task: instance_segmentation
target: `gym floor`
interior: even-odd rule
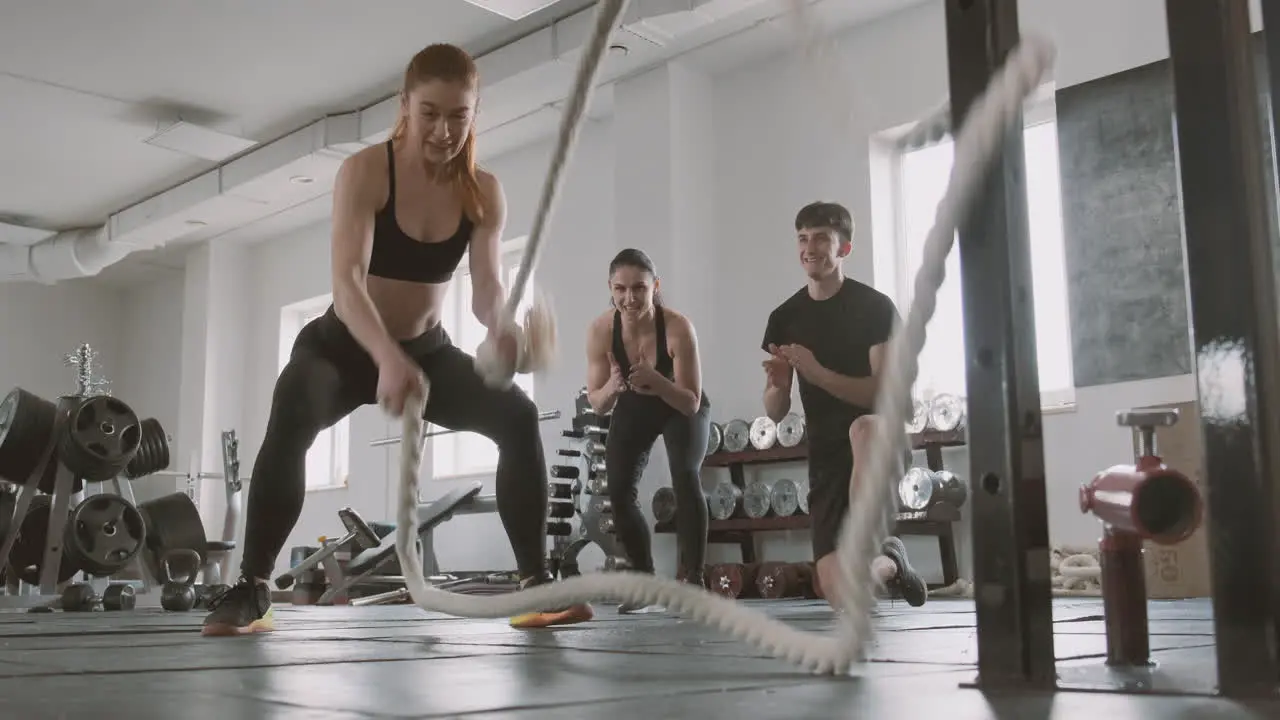
[[[105,718],[305,718],[309,720],[452,717],[601,718],[749,717],[754,718],[944,718],[948,720],[1072,718],[1082,717],[1187,719],[1280,717],[1280,701],[1246,706],[1218,698],[1073,692],[988,698],[961,685],[975,678],[976,646],[972,600],[936,599],[921,609],[883,602],[877,614],[878,635],[870,659],[853,678],[815,677],[697,624],[663,614],[617,616],[609,606],[599,607],[593,623],[545,631],[515,631],[499,620],[470,620],[430,616],[411,606],[300,608],[277,606],[277,632],[248,638],[204,639],[197,632],[203,614],[147,610],[117,613],[53,614],[0,613],[0,634],[6,651],[0,665],[0,718]],[[1149,679],[1157,688],[1209,691],[1213,674],[1212,624],[1208,601],[1152,602],[1152,649],[1159,667]],[[1105,649],[1099,599],[1055,599],[1057,665],[1063,679],[1096,683],[1107,678],[1099,669]],[[819,601],[755,601],[772,616],[811,631],[830,629],[834,615]]]

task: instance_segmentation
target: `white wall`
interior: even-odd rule
[[[84,281],[51,286],[29,283],[0,284],[0,393],[6,394],[14,387],[21,387],[50,401],[77,392],[77,374],[75,369],[64,364],[64,356],[74,351],[82,343],[88,343],[97,353],[98,374],[113,382],[113,389],[119,391],[127,369],[122,332],[125,303],[120,292]]]
[[[184,275],[180,270],[170,274],[124,290],[120,338],[123,360],[113,386],[114,396],[129,404],[141,418],[156,418],[174,440],[171,444],[171,469],[186,469],[186,464],[178,461],[180,449],[176,446],[179,420],[179,392],[182,368],[181,357]],[[134,483],[135,498],[140,502],[171,492],[176,485],[175,481],[150,478]]]

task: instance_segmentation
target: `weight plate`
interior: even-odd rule
[[[588,479],[587,486],[588,494],[595,495],[604,495],[608,493],[607,478],[605,475],[597,475]]]
[[[935,481],[939,496],[939,500],[957,508],[963,505],[967,499],[967,485],[955,474],[946,470],[940,470],[935,473]]]
[[[548,490],[549,498],[554,499],[560,499],[567,500],[572,498],[573,492],[573,484],[569,483],[548,482]]]
[[[708,588],[715,593],[733,599],[755,594],[747,590],[754,590],[755,579],[758,568],[756,564],[725,563],[712,566],[708,575]]]
[[[64,550],[83,570],[97,577],[108,577],[125,568],[142,549],[145,537],[145,527],[140,511],[120,495],[104,493],[87,498],[72,511],[64,539]]]
[[[810,489],[808,481],[806,480],[797,483],[797,493],[798,511],[803,514],[809,514],[809,495]]]
[[[140,423],[141,440],[137,451],[126,466],[125,474],[129,478],[134,479],[146,476],[167,468],[170,463],[170,452],[167,435],[158,420],[154,418],[147,418]]]
[[[707,448],[705,454],[708,456],[720,450],[723,437],[723,428],[717,423],[712,422],[709,426],[709,431]]]
[[[67,468],[83,479],[95,482],[108,480],[123,472],[139,448],[142,437],[141,425],[136,415],[128,405],[113,397],[101,395],[81,399],[70,411],[65,433],[59,443],[60,458]]]
[[[160,564],[161,558],[167,553],[176,549],[191,549],[199,554],[201,567],[206,560],[207,538],[202,521],[194,502],[183,492],[177,492],[138,504],[146,529],[144,561],[155,579],[162,580],[164,571]]]
[[[754,519],[765,517],[770,512],[770,494],[771,490],[770,485],[758,479],[747,483],[742,502],[744,514],[748,517]]]
[[[33,585],[39,585],[51,513],[52,497],[47,495],[37,495],[33,499],[19,527],[19,533],[9,558],[9,565],[13,572],[23,581]],[[59,583],[69,580],[79,569],[73,559],[63,552],[57,577]]]
[[[672,487],[660,487],[652,495],[651,508],[656,522],[663,523],[674,521],[676,513],[676,495]]]
[[[754,419],[751,424],[749,434],[749,440],[752,447],[758,450],[766,450],[772,448],[777,442],[777,427],[773,420],[766,416],[761,416]]]
[[[933,475],[928,469],[920,467],[911,467],[899,481],[898,495],[902,507],[910,511],[921,511],[928,508],[932,500],[935,488]]]
[[[776,433],[778,444],[784,447],[794,447],[800,444],[805,438],[805,416],[795,413],[787,413],[777,427]]]
[[[964,422],[966,411],[966,404],[962,399],[952,394],[943,393],[934,397],[930,404],[929,415],[929,425],[938,431],[947,432],[957,430]]]
[[[0,478],[23,485],[35,470],[56,429],[57,405],[20,388],[13,388],[0,403]]]
[[[733,516],[742,493],[740,489],[731,482],[726,481],[715,484],[707,496],[709,512],[712,519],[723,520],[728,519]]]
[[[722,443],[723,449],[729,452],[741,452],[749,446],[750,426],[745,420],[735,419],[724,425]]]
[[[912,405],[912,416],[906,424],[906,431],[910,434],[916,434],[924,432],[929,427],[929,406],[921,400],[915,399]]]
[[[773,481],[770,492],[770,506],[776,515],[784,517],[794,515],[799,508],[799,489],[795,481],[785,478]]]

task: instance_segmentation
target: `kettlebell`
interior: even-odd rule
[[[161,557],[160,566],[165,576],[161,594],[161,605],[166,611],[190,611],[194,606],[196,598],[194,588],[200,565],[200,554],[193,549],[179,548],[170,550]],[[174,558],[189,558],[190,568],[185,579],[180,580],[175,577],[172,565]]]

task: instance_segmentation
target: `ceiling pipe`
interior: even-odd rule
[[[243,225],[327,193],[341,161],[365,147],[384,141],[396,118],[400,97],[393,95],[360,110],[331,115],[245,153],[187,181],[110,215],[103,226],[62,231],[28,246],[0,246],[0,282],[33,281],[48,284],[71,279],[91,277],[134,252],[158,247],[182,238],[199,239],[219,234],[216,226]],[[505,87],[519,89],[520,77],[556,62],[571,74],[576,54],[586,43],[594,18],[594,7],[587,7],[532,33],[476,57],[488,104]],[[717,20],[762,0],[647,0],[632,4],[618,32],[628,41],[659,46],[669,40],[645,21],[672,13],[697,12],[699,26]]]

